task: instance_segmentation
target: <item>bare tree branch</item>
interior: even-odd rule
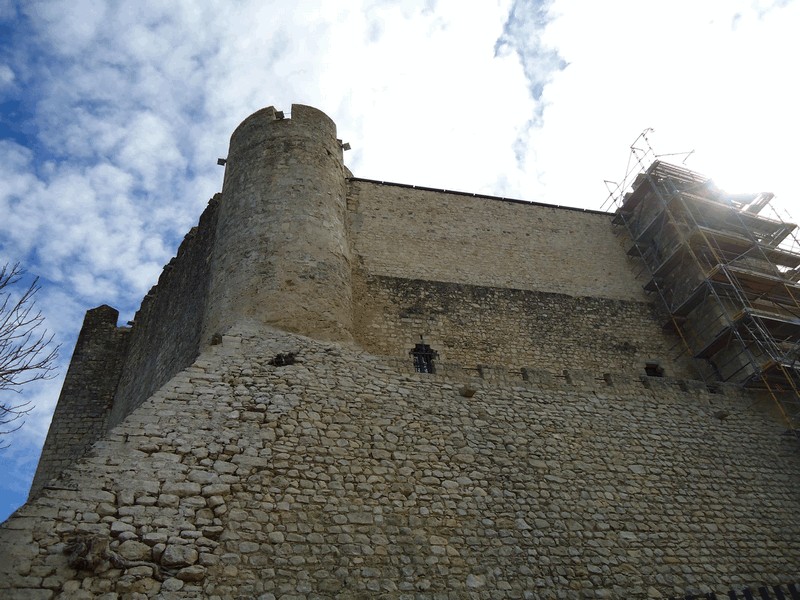
[[[13,402],[9,392],[19,393],[23,386],[34,381],[52,378],[55,374],[55,362],[61,345],[53,344],[53,336],[44,327],[44,317],[36,307],[35,297],[40,289],[37,278],[16,294],[13,286],[20,283],[25,271],[17,263],[0,267],[0,449],[8,446],[1,439],[24,425],[24,416],[33,409],[29,402]]]

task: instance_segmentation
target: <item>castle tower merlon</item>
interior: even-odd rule
[[[208,307],[204,324],[203,339],[207,344],[215,333],[223,333],[240,320],[253,321],[323,339],[352,340],[352,297],[349,247],[346,230],[345,172],[341,148],[333,121],[318,109],[294,104],[289,119],[272,107],[258,111],[243,121],[233,133],[227,158],[218,225],[212,256],[212,268]]]

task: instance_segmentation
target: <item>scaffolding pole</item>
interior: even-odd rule
[[[686,353],[698,363],[698,371],[708,385],[717,380],[765,391],[776,405],[791,433],[800,439],[800,263],[797,226],[775,215],[768,215],[772,193],[729,194],[716,187],[710,179],[685,167],[665,162],[654,154],[644,131],[632,145],[625,179],[611,190],[604,208],[614,212],[613,224],[621,228],[632,241],[628,254],[640,260],[649,277],[644,289],[657,294],[669,318],[667,323],[678,335]]]

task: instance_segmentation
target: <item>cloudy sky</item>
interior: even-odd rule
[[[39,300],[49,326],[63,346],[60,378],[27,389],[16,401],[31,400],[37,407],[0,457],[0,520],[24,501],[85,309],[106,303],[121,310],[121,324],[127,321],[223,179],[215,160],[226,155],[229,133],[250,113],[269,104],[288,111],[292,102],[315,105],[336,120],[341,138],[353,145],[345,160],[356,176],[598,209],[608,196],[604,180],[618,181],[625,175],[630,143],[647,127],[657,153],[694,152],[686,164],[711,176],[729,191],[775,191],[781,208],[797,214],[796,147],[800,132],[798,78],[800,54],[800,0],[475,0],[227,1],[204,1],[0,0],[0,263],[20,261],[43,285]]]

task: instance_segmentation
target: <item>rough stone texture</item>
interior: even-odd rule
[[[314,108],[294,104],[290,119],[278,119],[272,106],[257,112],[241,123],[231,137],[214,251],[209,305],[204,326],[206,343],[216,334],[222,334],[242,317],[327,339],[347,340],[351,338],[350,325],[352,320],[350,250],[345,228],[346,214],[345,174],[340,143],[336,137],[336,126],[326,115]]]
[[[634,274],[621,239],[615,236],[607,213],[504,200],[496,198],[355,179],[350,179],[348,191],[349,225],[353,247],[361,268],[370,275],[460,283],[480,286],[532,290],[570,295],[641,301],[648,300]]]
[[[402,373],[364,352],[257,327],[232,332],[138,408],[67,473],[76,490],[48,488],[0,527],[0,590],[47,587],[55,598],[71,598],[70,589],[143,598],[169,592],[170,598],[315,597],[456,598],[638,598],[791,580],[800,564],[798,509],[800,458],[769,406],[731,389],[712,395],[701,385],[673,379],[600,378],[578,385],[559,378],[516,384]],[[149,559],[117,568],[102,555],[93,569],[71,569],[62,548],[76,533],[108,541],[108,552]],[[297,352],[298,363],[278,368],[267,363],[279,352]],[[166,504],[139,501],[164,493],[177,499]],[[477,392],[469,399],[458,392],[466,382]],[[116,506],[116,513],[98,517],[104,504]],[[195,482],[199,479],[215,480],[208,490]],[[723,420],[714,416],[722,406],[730,415]]]
[[[66,467],[82,456],[93,443],[105,434],[109,414],[127,350],[130,330],[117,327],[118,311],[108,306],[101,306],[87,312],[70,364],[31,488],[30,495],[35,497],[49,481],[54,478]]]
[[[799,529],[800,455],[769,400],[726,384],[708,388],[679,354],[678,340],[664,330],[605,214],[346,178],[334,124],[317,110],[295,104],[290,120],[267,108],[246,119],[233,135],[224,184],[142,305],[131,332],[115,327],[116,312],[105,306],[89,312],[55,416],[37,480],[51,482],[0,527],[0,597],[64,599],[227,598],[651,598],[786,582],[800,573]],[[414,374],[409,352],[421,335],[440,353],[436,375]],[[657,359],[668,377],[646,377],[643,362]]]
[[[164,269],[157,283],[144,298],[135,316],[131,334],[130,346],[110,417],[110,425],[116,425],[131,411],[174,375],[192,363],[199,353],[202,319],[207,303],[209,274],[209,257],[213,243],[220,199],[218,195],[209,202],[197,225],[186,235],[175,256]]]
[[[426,343],[438,352],[441,361],[473,369],[479,364],[501,365],[514,371],[524,367],[548,370],[559,373],[565,369],[576,370],[627,372],[633,375],[644,374],[645,362],[656,360],[669,376],[696,377],[696,371],[684,356],[676,357],[676,336],[663,330],[650,303],[592,297],[576,297],[559,294],[504,288],[491,288],[452,283],[374,276],[366,279],[354,278],[358,311],[355,328],[356,337],[360,345],[375,354],[400,357],[409,362],[408,353],[423,335]]]

